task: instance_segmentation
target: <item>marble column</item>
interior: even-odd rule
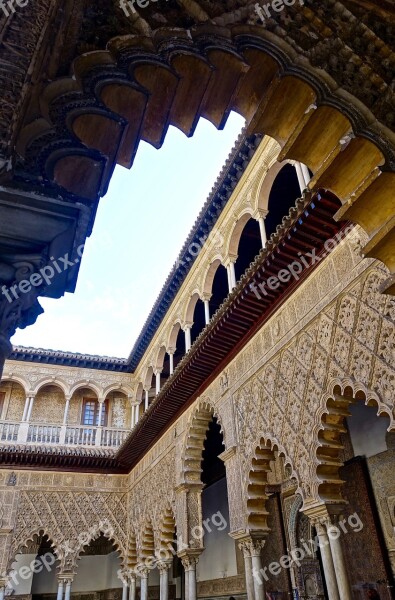
[[[306,188],[304,176],[302,171],[301,164],[298,162],[296,160],[294,164],[297,176],[301,194],[302,194],[305,188]]]
[[[247,596],[247,600],[254,600],[254,584],[252,572],[252,563],[250,551],[248,545],[241,543],[239,546],[243,553],[244,558],[245,574],[246,588]]]
[[[331,549],[328,537],[325,523],[321,522],[315,522],[315,525],[319,542],[324,573],[329,600],[345,600],[347,599],[340,598],[338,590],[337,581],[332,555]]]
[[[174,372],[174,351],[172,352],[168,351],[169,357],[169,370],[171,376]]]
[[[5,596],[5,586],[0,586],[0,600],[4,600]]]
[[[131,574],[130,579],[129,596],[129,600],[136,600],[136,576]]]
[[[66,583],[64,600],[70,600],[71,596],[71,591],[72,581],[70,580],[69,579]]]
[[[141,569],[139,569],[140,581],[140,600],[148,600],[148,579],[149,569],[145,568]]]
[[[209,300],[205,298],[204,302],[205,320],[205,324],[208,325],[210,321],[210,313]]]
[[[329,541],[337,582],[339,594],[341,600],[352,600],[352,595],[347,573],[342,547],[339,539],[341,532],[337,526],[333,524],[329,524],[327,527],[327,533]]]
[[[198,560],[198,556],[194,554],[187,554],[181,558],[185,571],[185,592],[186,600],[197,600],[197,590],[196,571],[196,567]]]
[[[156,394],[157,396],[160,392],[161,386],[161,370],[157,370],[156,372],[155,370],[156,386]]]
[[[58,600],[63,600],[64,583],[63,580],[59,580],[58,582],[57,599]]]
[[[168,600],[169,592],[169,570],[172,565],[172,561],[162,561],[158,563],[158,569],[160,573],[160,600]]]
[[[123,582],[122,595],[122,600],[128,600],[128,585],[127,581],[125,581]]]
[[[261,551],[264,545],[265,541],[263,540],[253,540],[250,544],[251,561],[254,592],[255,600],[265,600],[265,591],[264,580],[261,573],[262,568]]]
[[[145,402],[144,409],[145,411],[148,410],[149,404],[149,390],[145,389]]]

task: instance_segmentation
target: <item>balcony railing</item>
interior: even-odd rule
[[[121,445],[129,433],[128,429],[102,427],[97,427],[82,425],[37,424],[4,421],[0,421],[0,442],[6,443],[29,444],[74,446],[117,448]]]

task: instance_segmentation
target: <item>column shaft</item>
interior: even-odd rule
[[[328,529],[328,535],[336,577],[339,593],[341,600],[352,600],[352,596],[345,564],[343,552],[339,537],[340,533],[337,527],[329,526]]]
[[[172,353],[170,354],[169,352],[170,369],[170,374],[171,376],[174,372],[174,354]]]
[[[205,325],[209,324],[210,320],[210,315],[209,300],[204,300],[205,319]]]
[[[63,581],[59,581],[58,585],[57,596],[57,600],[61,600],[63,599],[63,595],[64,585]]]
[[[27,422],[30,422],[31,417],[33,408],[34,401],[34,397],[31,397],[30,400],[29,406],[26,419]]]
[[[128,600],[128,585],[125,581],[123,584],[122,595],[122,600]]]
[[[140,600],[148,600],[148,575],[144,575],[142,576],[141,577],[140,597]]]
[[[331,550],[325,526],[319,525],[317,528],[317,534],[319,539],[323,569],[327,588],[329,600],[343,600],[343,598],[340,599],[338,589],[336,575],[333,562]]]
[[[148,409],[149,405],[149,391],[147,390],[145,390],[145,412]]]
[[[262,246],[262,248],[265,248],[267,241],[267,236],[266,232],[265,221],[263,217],[259,217],[258,220],[260,231]]]
[[[253,581],[255,596],[255,600],[265,600],[265,592],[264,583],[261,572],[262,567],[262,563],[260,554],[252,554],[251,558],[252,566]]]
[[[191,346],[191,327],[189,326],[187,326],[184,331],[185,331],[185,342],[186,352],[188,352],[190,350]]]
[[[188,589],[189,591],[188,596],[188,600],[195,600],[197,599],[196,578],[196,565],[192,565],[189,570],[188,581]]]
[[[250,555],[244,554],[245,575],[246,583],[247,600],[254,600],[254,584],[252,572],[252,563]]]
[[[66,425],[67,423],[69,409],[70,401],[68,398],[66,401],[64,415],[63,421],[63,425]]]
[[[25,402],[24,410],[22,418],[22,422],[25,422],[27,419],[27,415],[29,410],[30,402],[30,396],[27,396]]]
[[[168,600],[168,570],[166,567],[165,569],[161,569],[160,574],[160,600]]]
[[[301,165],[299,162],[295,162],[295,167],[298,180],[301,193],[303,193],[304,190],[306,186],[305,187],[305,182],[302,170]]]
[[[65,591],[65,595],[64,600],[70,600],[71,594],[71,582],[67,582]]]
[[[129,600],[136,600],[136,581],[135,577],[132,577],[130,580],[129,596]]]
[[[160,372],[158,372],[155,374],[156,380],[156,394],[159,394],[161,385],[160,384]]]

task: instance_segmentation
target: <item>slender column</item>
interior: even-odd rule
[[[148,600],[148,577],[149,569],[145,568],[139,570],[140,577],[141,579],[140,596],[140,600]]]
[[[261,574],[262,567],[261,552],[265,542],[264,540],[255,540],[250,543],[251,561],[253,580],[254,592],[255,600],[265,600],[265,591],[263,578]]]
[[[134,406],[135,414],[134,423],[136,426],[139,420],[139,404],[138,404]]]
[[[157,396],[160,392],[161,384],[160,375],[161,377],[161,370],[159,370],[155,372],[156,382],[156,394]]]
[[[196,570],[196,566],[198,561],[198,556],[194,555],[184,555],[181,560],[184,567],[186,576],[185,580],[186,594],[186,600],[197,600]]]
[[[311,179],[309,171],[306,165],[302,163],[300,163],[303,176],[305,184],[306,189]]]
[[[34,403],[34,396],[31,396],[28,410],[26,418],[26,422],[30,422],[31,417]]]
[[[332,555],[325,524],[319,522],[315,522],[316,531],[318,536],[324,573],[328,594],[329,600],[344,600],[343,597],[340,599],[337,583],[336,575],[333,562]]]
[[[169,352],[169,356],[170,370],[170,374],[171,376],[174,372],[174,352]]]
[[[129,596],[129,600],[136,600],[136,579],[135,575],[131,575],[130,579]]]
[[[263,217],[259,215],[258,220],[260,231],[261,238],[262,248],[265,248],[267,241],[267,236],[266,232],[265,221]]]
[[[66,401],[63,420],[63,425],[67,425],[68,415],[69,414],[70,398],[68,397],[66,397]]]
[[[28,395],[26,398],[23,415],[22,418],[22,422],[25,422],[27,419],[27,417],[30,405],[31,397]]]
[[[149,404],[149,390],[144,390],[145,392],[145,403],[144,407],[145,411],[148,410]]]
[[[99,399],[99,406],[98,423],[99,428],[101,425],[103,410],[104,401],[102,400],[101,402]]]
[[[230,293],[232,290],[236,285],[235,262],[230,261],[227,266],[229,291]]]
[[[295,167],[298,180],[301,193],[303,193],[303,192],[306,187],[304,177],[302,170],[301,165],[298,161],[295,161],[294,165]]]
[[[340,530],[335,525],[331,524],[327,526],[327,534],[329,538],[329,542],[338,586],[339,595],[342,600],[352,600],[352,595],[349,582],[345,564],[343,552],[339,538],[340,534]]]
[[[247,594],[247,600],[254,600],[254,585],[252,571],[252,562],[250,553],[248,548],[249,547],[242,543],[238,545],[243,552],[245,569],[246,590]]]
[[[123,583],[122,594],[122,600],[128,600],[128,584],[125,580]]]
[[[71,594],[71,588],[72,584],[71,580],[68,580],[66,583],[65,593],[64,600],[70,600]]]
[[[185,335],[185,342],[186,352],[188,352],[190,350],[191,346],[191,325],[186,325],[184,329]]]
[[[133,429],[135,425],[135,405],[131,405],[131,413],[130,428]]]
[[[172,564],[172,561],[165,561],[158,563],[158,568],[160,572],[160,600],[168,600],[169,592],[169,570]]]
[[[4,600],[5,596],[5,588],[4,586],[0,586],[0,600]]]
[[[205,324],[208,325],[210,321],[210,313],[209,300],[205,298],[204,302],[205,320]]]

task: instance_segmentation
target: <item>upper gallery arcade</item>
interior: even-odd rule
[[[321,0],[289,3],[262,22],[253,4],[243,0],[159,0],[126,16],[115,0],[29,0],[24,6],[0,12],[2,43],[0,50],[0,285],[10,289],[48,266],[52,256],[67,256],[74,262],[92,229],[100,199],[106,192],[116,163],[131,169],[141,140],[160,148],[171,124],[191,137],[201,116],[222,129],[231,111],[239,112],[247,122],[192,230],[127,360],[22,347],[13,348],[10,341],[17,327],[33,326],[41,310],[39,296],[57,298],[74,291],[79,269],[58,270],[49,286],[42,280],[12,302],[0,297],[0,600],[9,595],[20,600],[81,600],[93,594],[101,600],[187,600],[223,598],[258,600],[293,598],[339,600],[394,597],[395,550],[394,271],[394,52],[391,46],[392,1]]]

